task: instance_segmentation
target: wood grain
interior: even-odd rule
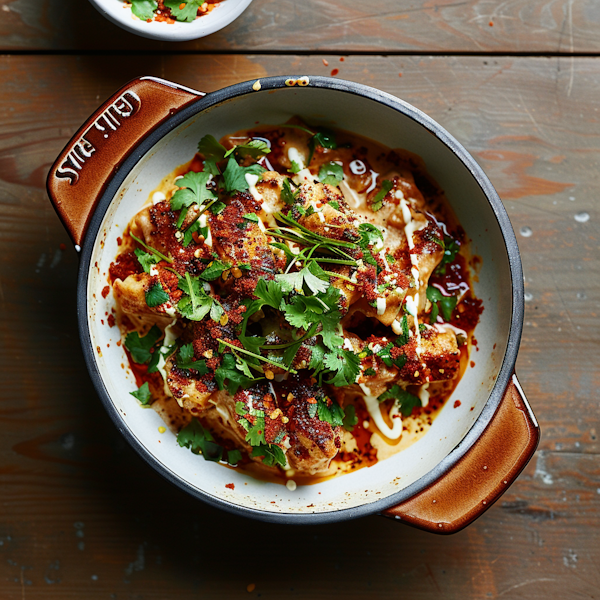
[[[515,0],[508,2],[484,0],[430,0],[419,2],[412,0],[377,0],[359,3],[349,0],[313,0],[307,3],[288,0],[255,0],[243,15],[224,30],[201,40],[180,44],[147,40],[124,31],[107,21],[87,2],[79,2],[76,9],[67,7],[61,0],[6,0],[0,22],[0,49],[101,50],[150,50],[172,52],[192,49],[206,51],[248,51],[373,52],[379,53],[398,52],[504,52],[587,53],[600,51],[600,6],[596,0]]]
[[[600,442],[599,220],[600,62],[592,58],[376,57],[350,56],[341,64],[334,55],[324,57],[340,69],[340,76],[381,88],[418,106],[446,127],[479,160],[504,199],[522,250],[527,291],[526,320],[518,365],[520,379],[544,432],[538,453],[510,491],[478,521],[456,536],[440,538],[375,517],[330,526],[287,528],[236,518],[194,501],[156,475],[122,440],[96,398],[81,356],[75,316],[76,256],[44,193],[45,172],[70,136],[103,99],[134,75],[152,73],[207,92],[246,79],[288,72],[319,73],[325,70],[320,56],[164,56],[143,65],[138,57],[120,56],[118,71],[111,56],[7,56],[0,58],[0,306],[1,435],[0,440],[0,596],[1,600],[108,598],[318,598],[492,598],[542,600],[549,598],[595,598],[600,587]],[[257,584],[252,595],[245,591],[249,583]]]

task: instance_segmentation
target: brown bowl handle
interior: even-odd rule
[[[48,195],[78,250],[84,235],[90,218],[107,183],[138,143],[156,127],[187,105],[206,94],[152,77],[141,77],[133,80],[118,91],[97,110],[77,132],[63,150],[49,172],[47,183]]]
[[[384,516],[398,519],[408,524],[431,532],[447,534],[457,532],[483,514],[508,488],[526,465],[534,453],[540,438],[540,428],[514,373],[502,400],[490,423],[477,441],[448,473],[420,493],[408,500],[383,512]]]

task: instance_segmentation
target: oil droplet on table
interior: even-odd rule
[[[577,222],[582,223],[589,221],[590,217],[589,213],[585,212],[581,212],[574,215],[574,218]]]

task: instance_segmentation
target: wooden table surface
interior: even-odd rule
[[[104,20],[87,2],[74,4],[56,0],[0,0],[0,350],[0,600],[32,598],[55,599],[326,598],[589,599],[600,596],[600,210],[600,3],[596,0],[372,0],[366,3],[347,0],[255,0],[244,14],[225,30],[197,42],[168,44],[137,38]],[[240,519],[195,501],[153,472],[121,438],[96,397],[82,358],[75,317],[77,256],[45,193],[45,178],[50,164],[79,125],[111,93],[135,75],[156,75],[208,92],[239,81],[278,74],[329,74],[335,68],[343,78],[375,86],[416,105],[446,127],[479,161],[500,193],[517,234],[524,265],[527,310],[517,371],[543,431],[538,451],[522,475],[496,505],[466,530],[450,537],[434,536],[376,516],[327,526],[282,527]]]

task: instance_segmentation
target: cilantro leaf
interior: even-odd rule
[[[345,415],[343,419],[343,426],[347,431],[352,432],[354,428],[358,422],[358,416],[357,418],[354,405],[348,405],[344,410]]]
[[[311,347],[311,356],[309,365],[309,369],[313,370],[314,369],[319,370],[322,368],[326,349],[324,345],[319,343]]]
[[[236,466],[240,461],[242,457],[242,455],[240,451],[236,449],[232,450],[228,450],[227,453],[227,462],[232,466]]]
[[[149,290],[145,292],[146,303],[148,307],[155,307],[161,305],[169,300],[169,295],[165,291],[162,286],[160,282],[156,282]]]
[[[297,295],[292,297],[290,303],[285,306],[284,311],[286,321],[296,328],[308,329],[310,324],[319,322],[324,311],[323,306],[319,301],[317,297]]]
[[[309,155],[308,160],[306,164],[309,165],[312,159],[317,145],[318,145],[324,148],[334,149],[337,148],[337,145],[334,133],[330,131],[324,129],[314,135],[309,141],[308,145],[309,149]]]
[[[373,199],[371,205],[371,209],[375,212],[382,208],[384,199],[391,190],[393,186],[392,182],[388,180],[383,180],[380,190]]]
[[[208,295],[204,290],[200,281],[197,277],[192,278],[187,271],[185,277],[179,280],[178,286],[184,293],[177,306],[180,313],[185,317],[191,320],[200,321],[209,313],[213,304],[213,298]]]
[[[359,245],[363,250],[372,246],[376,249],[383,247],[384,237],[380,228],[370,223],[363,223],[359,225],[359,231],[361,238]]]
[[[146,382],[135,391],[129,393],[133,396],[140,401],[141,404],[145,406],[152,404],[152,398],[148,382]]]
[[[437,275],[445,275],[446,271],[446,266],[454,262],[460,249],[460,244],[455,239],[445,235],[443,241],[444,253],[441,262],[436,268],[434,272]]]
[[[260,354],[261,347],[265,344],[267,338],[263,337],[249,336],[244,336],[240,335],[238,338],[240,342],[241,342],[245,349],[256,354]]]
[[[330,405],[327,404],[326,399],[319,399],[317,403],[317,413],[320,420],[330,423],[334,427],[343,425],[344,413],[343,409],[336,402],[332,400]]]
[[[224,158],[228,157],[233,153],[238,160],[249,156],[254,159],[257,159],[271,152],[269,145],[264,140],[253,139],[246,143],[237,145],[225,152]]]
[[[236,361],[234,357],[231,353],[223,354],[223,360],[221,366],[215,370],[215,379],[220,390],[227,389],[229,394],[234,395],[238,390],[241,387],[245,388],[250,386],[255,380],[248,377],[241,372],[236,367]]]
[[[296,161],[292,160],[291,162],[291,166],[289,170],[291,172],[295,174],[296,174],[302,170],[302,168],[300,164]]]
[[[178,229],[182,225],[187,213],[187,209],[194,204],[200,206],[206,201],[212,201],[216,199],[215,193],[206,187],[211,174],[205,171],[198,173],[191,171],[176,182],[180,188],[173,195],[170,202],[172,210],[181,210],[177,223]]]
[[[430,315],[430,324],[435,324],[439,315],[439,308],[437,303],[432,303],[432,305]]]
[[[258,282],[257,286],[254,291],[254,294],[262,301],[261,306],[265,304],[273,308],[278,310],[281,305],[283,297],[282,289],[280,285],[278,285],[276,281],[272,281],[266,282],[262,277]]]
[[[221,144],[211,135],[204,135],[198,144],[198,152],[206,159],[219,161],[224,158],[226,151],[225,147]]]
[[[377,352],[377,356],[380,357],[386,366],[391,367],[393,366],[393,361],[391,356],[390,351],[394,346],[392,343],[388,343],[386,346]]]
[[[130,353],[133,360],[139,364],[143,364],[151,360],[152,356],[150,350],[163,335],[162,331],[155,324],[144,337],[140,337],[138,332],[132,332],[127,335],[124,343],[125,347]]]
[[[336,186],[343,180],[344,176],[343,167],[335,162],[330,162],[322,165],[319,171],[318,178],[321,183]]]
[[[431,301],[433,304],[433,302],[437,302],[443,298],[443,296],[441,292],[436,288],[432,286],[428,286],[426,293],[427,299]]]
[[[246,174],[256,175],[260,176],[266,169],[258,164],[253,164],[246,167],[240,167],[234,158],[230,157],[228,161],[227,166],[223,174],[224,186],[226,191],[230,192],[237,191],[245,191],[249,189],[249,185],[245,178]]]
[[[206,281],[213,281],[217,279],[221,276],[223,272],[231,268],[231,264],[223,262],[219,260],[213,260],[208,266],[199,276],[202,279]]]
[[[395,341],[396,345],[400,347],[408,343],[410,338],[410,336],[407,316],[404,314],[400,322],[402,331],[402,334],[397,337]]]
[[[278,466],[285,467],[286,463],[285,455],[283,451],[279,446],[271,444],[270,445],[262,444],[252,449],[252,457],[262,457],[262,462],[267,466]]]
[[[255,413],[255,422],[250,427],[244,439],[252,446],[259,446],[266,443],[264,432],[265,430],[265,426],[264,411],[251,411]]]
[[[406,417],[410,416],[414,408],[422,405],[421,400],[417,397],[402,388],[395,383],[391,388],[378,397],[378,401],[382,402],[389,399],[395,399],[400,409],[401,414]]]
[[[154,0],[131,0],[132,8],[132,12],[135,16],[144,21],[152,20],[155,17],[154,12],[158,7],[158,3]]]
[[[205,460],[216,462],[221,460],[223,453],[223,448],[218,444],[214,442],[214,438],[208,429],[205,429],[197,419],[193,418],[191,422],[180,431],[177,437],[177,441],[180,447],[187,447],[195,454],[202,454]]]
[[[440,309],[441,309],[444,321],[448,322],[452,319],[452,315],[457,303],[457,297],[453,296],[445,296],[436,288],[432,286],[428,286],[426,293],[428,299],[432,304],[432,308],[430,318],[430,323],[435,323]]]
[[[196,370],[200,376],[207,374],[210,371],[206,365],[206,360],[194,360],[194,356],[193,343],[181,346],[176,358],[176,364],[177,368],[187,370]]]
[[[280,197],[283,202],[288,205],[293,205],[299,193],[298,189],[292,191],[290,180],[287,178],[283,180],[282,188],[280,193]]]
[[[354,352],[347,350],[339,350],[325,354],[325,365],[335,373],[334,377],[326,382],[338,387],[354,384],[360,372],[360,358]]]
[[[257,223],[259,222],[259,218],[257,214],[253,213],[247,213],[243,215],[243,218],[249,221]]]
[[[164,5],[171,9],[171,14],[176,20],[186,22],[191,22],[195,20],[199,8],[203,5],[206,0],[190,0],[182,2],[178,0],[164,0]],[[180,8],[182,4],[186,5],[182,8]]]
[[[326,291],[330,286],[329,277],[314,260],[298,272],[276,275],[276,281],[280,283],[284,293],[288,293],[294,290],[302,294],[303,286],[305,283],[311,291],[315,294]]]
[[[137,247],[134,251],[139,263],[142,267],[145,273],[149,274],[152,266],[160,262],[160,258],[154,254],[146,252],[138,248]]]

